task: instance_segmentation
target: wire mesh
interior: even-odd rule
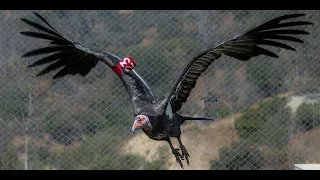
[[[136,71],[146,80],[158,98],[167,93],[184,65],[197,52],[203,48],[214,45],[278,16],[289,13],[306,13],[305,19],[316,24],[305,29],[311,34],[301,37],[306,43],[291,45],[296,48],[297,52],[281,49],[271,49],[279,55],[279,59],[262,56],[256,57],[246,63],[224,56],[214,62],[201,76],[187,101],[180,110],[181,114],[191,116],[202,116],[216,118],[215,122],[201,121],[187,122],[182,125],[182,139],[190,155],[190,167],[183,161],[185,169],[209,169],[213,170],[228,169],[247,169],[251,170],[274,169],[293,169],[293,164],[312,163],[320,163],[320,143],[316,139],[320,134],[320,64],[318,59],[320,39],[319,22],[320,14],[318,10],[270,10],[266,11],[252,10],[213,10],[209,11],[189,10],[121,10],[117,11],[79,10],[37,10],[43,16],[64,36],[90,48],[104,50],[123,56],[129,55],[137,61]],[[22,36],[19,32],[32,29],[22,22],[20,18],[36,20],[32,10],[0,10],[0,25],[1,82],[0,91],[0,169],[144,169],[180,169],[166,142],[152,141],[142,131],[132,134],[130,129],[134,119],[129,98],[121,82],[109,68],[100,62],[86,77],[70,75],[60,79],[52,80],[53,73],[39,77],[34,76],[42,68],[28,68],[27,65],[33,63],[37,58],[21,58],[22,54],[33,49],[44,46],[47,42]],[[173,140],[174,146],[178,147],[177,141]]]

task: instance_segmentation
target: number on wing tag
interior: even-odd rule
[[[120,77],[122,74],[123,69],[124,71],[128,72],[135,68],[136,66],[136,62],[129,56],[127,56],[125,57],[119,61],[119,63],[115,66],[113,66],[111,67],[116,74]]]

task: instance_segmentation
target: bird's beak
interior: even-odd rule
[[[134,133],[136,128],[135,126],[135,122],[132,127],[132,133]]]
[[[137,127],[137,120],[135,120],[132,127],[132,133],[134,133]]]

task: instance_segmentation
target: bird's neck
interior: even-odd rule
[[[152,127],[152,125],[150,121],[147,121],[145,126],[141,128],[145,131],[151,131]]]
[[[152,129],[152,125],[150,121],[147,121],[145,126],[143,128],[144,130],[149,131]]]
[[[146,127],[141,128],[145,131],[150,131],[152,129],[148,127]]]
[[[151,133],[152,135],[151,130],[150,128],[142,128],[142,131],[149,136]]]

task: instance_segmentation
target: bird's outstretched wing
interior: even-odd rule
[[[49,55],[36,61],[27,67],[33,67],[50,64],[39,73],[36,75],[39,76],[43,75],[61,68],[53,77],[53,79],[59,78],[69,74],[74,75],[79,74],[83,76],[87,75],[91,69],[95,67],[99,61],[103,61],[105,63],[117,73],[124,85],[127,92],[128,92],[134,107],[134,111],[136,111],[136,107],[141,103],[148,102],[154,102],[155,98],[151,90],[145,81],[133,70],[127,72],[127,71],[116,72],[118,64],[121,58],[111,53],[87,48],[82,46],[78,43],[69,40],[62,36],[41,16],[37,13],[34,13],[42,22],[48,26],[48,28],[38,23],[22,18],[21,20],[27,24],[40,31],[41,32],[27,31],[21,32],[22,35],[41,39],[50,40],[50,46],[45,47],[33,50],[23,55],[23,57],[28,57],[42,55]]]
[[[302,43],[304,42],[296,37],[289,36],[292,35],[310,34],[303,30],[292,29],[292,27],[307,25],[311,25],[312,23],[305,21],[293,21],[285,22],[285,20],[289,20],[303,16],[305,14],[290,14],[288,15],[284,15],[271,20],[259,26],[240,35],[238,35],[214,47],[203,50],[193,57],[186,65],[179,76],[167,98],[162,104],[166,107],[170,104],[173,112],[177,112],[186,101],[191,91],[195,86],[198,78],[209,66],[212,62],[220,57],[224,54],[235,58],[242,61],[246,61],[253,57],[260,55],[264,55],[277,58],[278,56],[274,53],[257,45],[266,45],[283,48],[296,51],[295,49],[284,43],[275,40],[278,40]]]

